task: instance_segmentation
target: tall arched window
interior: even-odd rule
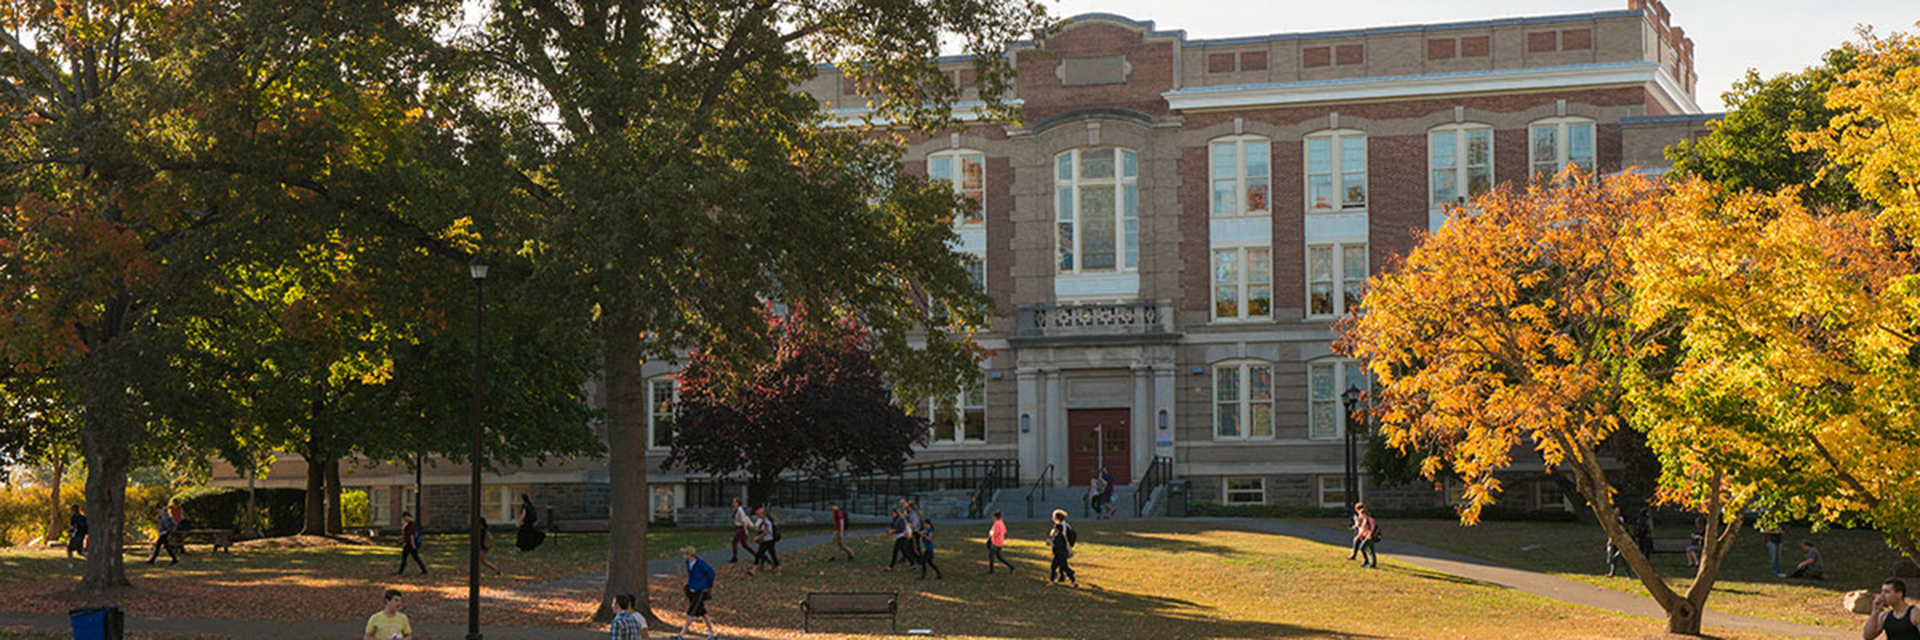
[[[1211,184],[1210,207],[1213,216],[1220,217],[1242,216],[1263,216],[1271,214],[1271,148],[1267,138],[1255,136],[1232,136],[1213,140],[1209,146],[1209,172]]]
[[[968,206],[956,215],[953,221],[956,233],[956,250],[968,256],[967,267],[975,285],[984,289],[986,277],[985,194],[986,182],[984,153],[967,149],[956,149],[929,154],[927,161],[928,178],[933,182],[948,184],[968,201]]]
[[[1056,156],[1056,236],[1059,273],[1091,273],[1133,271],[1138,267],[1138,225],[1137,154],[1132,150],[1108,147],[1072,150]]]
[[[1592,119],[1577,117],[1557,117],[1536,121],[1529,126],[1529,143],[1530,173],[1533,179],[1537,180],[1553,176],[1570,163],[1589,173],[1595,169],[1595,124]]]
[[[1318,132],[1307,136],[1304,141],[1306,158],[1306,212],[1313,213],[1365,210],[1367,204],[1367,155],[1366,136],[1362,131],[1341,129]]]
[[[1491,126],[1482,124],[1465,123],[1444,125],[1429,131],[1430,209],[1438,210],[1452,204],[1458,204],[1491,190],[1494,178],[1494,151]]]
[[[657,449],[670,449],[674,433],[674,420],[677,403],[677,382],[675,376],[667,375],[648,380],[647,409],[648,441],[649,447]]]

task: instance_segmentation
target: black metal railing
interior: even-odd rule
[[[909,464],[898,473],[850,473],[821,477],[782,478],[773,488],[768,500],[769,506],[823,510],[827,502],[835,502],[848,512],[871,515],[886,515],[888,507],[903,499],[913,499],[919,494],[938,491],[971,490],[978,507],[985,505],[978,491],[1016,484],[1018,480],[1018,461],[1013,459],[966,459]],[[746,497],[746,481],[736,478],[691,478],[685,481],[687,505],[691,507],[728,507],[734,497]]]
[[[1144,517],[1144,507],[1150,499],[1153,492],[1158,486],[1167,484],[1172,478],[1173,470],[1173,458],[1164,456],[1155,456],[1149,467],[1135,486],[1135,518]]]
[[[994,469],[977,483],[969,499],[968,517],[972,519],[985,518],[985,507],[1003,487],[1008,485],[1017,486],[1018,480],[1018,460],[995,461]],[[1012,472],[1007,474],[1009,464]]]
[[[1036,479],[1035,483],[1026,496],[1027,518],[1031,519],[1035,517],[1034,509],[1036,492],[1040,500],[1046,500],[1046,489],[1054,475],[1055,465],[1050,463],[1043,470]]]

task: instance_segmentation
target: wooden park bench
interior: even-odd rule
[[[871,618],[886,617],[891,620],[890,631],[897,632],[898,592],[808,592],[800,604],[803,611],[803,630],[810,633],[810,622],[812,617],[831,618]]]
[[[1688,538],[1655,538],[1649,555],[1670,554],[1684,554],[1692,541]]]
[[[184,549],[186,544],[194,542],[204,542],[210,544],[215,551],[230,551],[234,532],[226,529],[193,529],[176,532],[179,537],[179,548]]]

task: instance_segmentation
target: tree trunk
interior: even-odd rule
[[[649,605],[646,538],[650,515],[646,457],[645,391],[641,370],[640,329],[630,310],[611,309],[602,316],[606,426],[609,448],[609,561],[605,593],[594,616],[595,621],[608,621],[612,616],[611,602],[616,594],[632,594],[637,598],[636,609],[653,627],[660,624]]]
[[[1569,455],[1568,466],[1576,481],[1577,487],[1606,533],[1635,575],[1667,615],[1669,633],[1699,636],[1702,607],[1706,594],[1711,588],[1711,582],[1697,592],[1698,600],[1680,596],[1658,574],[1619,520],[1619,512],[1611,497],[1614,492],[1599,462],[1598,453],[1592,446],[1562,438],[1560,442]],[[1696,595],[1696,590],[1690,589],[1689,596]]]
[[[264,537],[261,525],[262,519],[260,515],[256,497],[256,483],[257,473],[254,468],[249,468],[246,473],[247,477],[247,491],[246,512],[242,519],[243,535],[247,537]],[[248,461],[251,465],[251,455]]]
[[[342,488],[340,483],[339,466],[339,460],[335,458],[327,461],[324,467],[324,476],[326,505],[326,532],[331,535],[340,535],[343,530],[343,521]]]
[[[81,591],[96,593],[131,585],[126,577],[124,555],[124,536],[126,520],[126,490],[131,459],[130,427],[125,410],[127,386],[114,375],[97,375],[84,386],[84,415],[80,431],[82,452],[88,473],[84,489],[90,532],[85,572],[81,584]]]
[[[767,476],[754,475],[750,479],[747,486],[747,505],[750,511],[768,505],[779,480],[778,472]]]
[[[326,535],[325,502],[325,462],[314,453],[315,448],[310,444],[305,455],[306,469],[306,479],[303,509],[303,520],[302,535]]]
[[[65,454],[56,453],[52,460],[52,467],[53,477],[51,482],[50,511],[50,517],[45,539],[51,541],[59,539],[64,528],[62,488],[65,465]]]

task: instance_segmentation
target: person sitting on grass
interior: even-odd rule
[[[673,636],[674,640],[681,640],[690,628],[695,618],[704,621],[707,627],[707,640],[713,640],[717,636],[705,606],[715,582],[715,573],[711,566],[697,556],[697,550],[690,545],[681,549],[687,572],[685,591],[688,601],[687,618],[681,630]]]
[[[615,596],[613,603],[616,613],[610,624],[610,640],[644,640],[647,628],[645,620],[634,611],[635,595],[622,593]]]
[[[1822,556],[1812,540],[1802,540],[1801,545],[1805,553],[1805,557],[1787,577],[1794,578],[1805,578],[1817,580],[1824,580],[1824,565]]]
[[[1884,633],[1887,640],[1920,640],[1920,627],[1914,619],[1914,607],[1906,602],[1906,583],[1898,578],[1891,578],[1883,582],[1880,592],[1873,601],[1873,611],[1868,617],[1862,632],[1862,640],[1874,640]]]
[[[384,593],[385,607],[371,616],[365,628],[363,640],[411,640],[413,636],[409,617],[399,611],[402,604],[402,595],[399,590],[389,588]]]

